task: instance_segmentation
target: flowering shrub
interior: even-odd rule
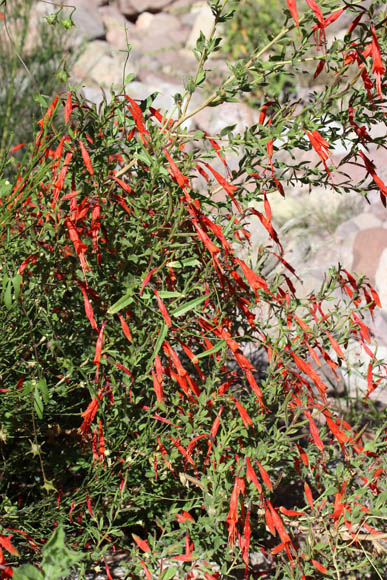
[[[383,120],[383,21],[377,6],[320,4],[307,0],[310,7],[300,19],[291,0],[284,25],[276,37],[245,62],[236,62],[227,80],[192,111],[189,99],[206,78],[205,61],[220,44],[215,32],[197,43],[198,70],[176,101],[177,116],[153,108],[153,96],[138,103],[126,93],[115,94],[98,109],[72,91],[57,96],[49,105],[14,183],[1,185],[1,276],[2,282],[0,439],[3,461],[1,535],[1,575],[10,578],[17,554],[33,562],[58,523],[72,549],[88,552],[89,560],[104,559],[110,549],[127,549],[128,578],[192,578],[195,568],[205,579],[222,578],[240,569],[246,577],[296,578],[373,576],[382,578],[385,499],[382,451],[385,447],[384,425],[351,425],[328,395],[342,369],[352,370],[345,349],[356,339],[370,360],[365,371],[368,388],[364,401],[385,382],[387,366],[376,358],[364,316],[381,304],[373,287],[339,266],[331,269],[321,289],[301,299],[295,289],[296,275],[271,221],[270,194],[295,183],[335,187],[342,194],[357,188],[364,197],[378,193],[385,204],[387,190],[368,154],[373,124]],[[283,55],[290,45],[295,69],[309,59],[310,46],[320,49],[316,74],[325,66],[334,80],[312,106],[299,110],[275,100],[262,101],[258,123],[239,136],[228,127],[218,135],[187,131],[185,121],[207,106],[216,106],[266,81],[282,67],[285,56],[263,59],[269,49]],[[331,146],[344,138],[352,143],[345,161],[363,164],[369,177],[356,185],[329,162]],[[240,257],[249,240],[248,219],[257,215],[268,235],[267,245],[259,249],[255,266]],[[325,47],[326,28],[346,11],[354,14],[344,41]],[[277,152],[313,148],[321,162],[316,166],[279,161]],[[233,17],[226,0],[210,2],[217,24]],[[239,168],[231,172],[226,161],[230,150],[240,154]],[[344,126],[341,135],[326,126],[335,118]],[[275,259],[278,267],[269,275],[264,274],[267,259]],[[262,200],[262,212],[248,206],[251,200]],[[253,553],[262,555],[260,568],[254,571]],[[276,139],[286,133],[286,143]]]

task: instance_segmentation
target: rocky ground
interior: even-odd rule
[[[158,90],[155,106],[168,110],[173,106],[173,95],[183,91],[184,80],[195,70],[196,61],[191,51],[201,30],[206,34],[211,28],[214,19],[206,2],[190,0],[72,0],[71,5],[77,7],[73,17],[77,30],[72,40],[73,49],[86,39],[86,47],[72,69],[72,83],[79,86],[87,99],[98,104],[102,101],[104,89],[108,98],[110,86],[120,87],[126,75],[134,75],[125,88],[132,98],[141,99]],[[376,195],[368,204],[364,201],[338,195],[334,190],[316,189],[310,195],[299,188],[286,189],[286,199],[271,197],[273,219],[287,241],[287,259],[296,269],[303,281],[298,287],[298,292],[305,295],[317,289],[329,268],[339,262],[347,269],[368,276],[379,292],[383,308],[376,313],[372,327],[380,358],[387,358],[387,212]],[[215,109],[205,110],[187,122],[190,129],[202,129],[213,135],[227,125],[236,124],[239,130],[257,121],[258,112],[241,103],[227,103]],[[379,176],[386,182],[387,176],[387,154],[385,149],[371,149],[369,157],[374,161]],[[42,1],[36,1],[29,42],[35,42],[33,22],[54,10],[54,6]],[[266,234],[258,221],[251,221],[252,255],[259,244],[266,240]],[[228,71],[227,64],[219,57],[211,63],[214,69],[212,77],[215,81]],[[366,382],[360,377],[346,377],[353,392],[366,389]],[[355,182],[362,179],[365,171],[352,165],[346,168]],[[126,572],[117,562],[111,569],[112,578],[124,578]],[[336,166],[345,154],[345,149],[336,149],[330,160]],[[378,388],[373,397],[387,405],[387,391]],[[338,23],[331,33],[339,36],[349,23],[343,20]],[[354,348],[351,354],[352,362],[361,361],[362,354]],[[88,577],[100,580],[107,577],[104,572],[94,572]],[[376,128],[377,135],[386,135],[384,124]],[[125,62],[128,42],[132,47],[129,60]],[[311,159],[310,152],[299,151],[302,158]],[[196,101],[194,97],[190,107],[195,107]],[[229,159],[231,166],[235,160]]]

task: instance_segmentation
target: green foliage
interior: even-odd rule
[[[14,0],[1,8],[4,18],[0,20],[0,71],[2,82],[2,88],[0,92],[0,165],[9,177],[15,170],[15,159],[20,160],[24,152],[24,147],[9,159],[8,150],[24,142],[26,147],[33,139],[35,124],[41,117],[44,111],[40,100],[35,99],[36,94],[44,92],[48,99],[57,92],[65,88],[65,82],[68,78],[67,69],[76,55],[76,50],[72,56],[66,50],[66,29],[52,28],[43,18],[32,23],[31,12],[34,0]],[[8,162],[6,170],[3,165],[8,157]],[[37,42],[37,39],[44,39],[44,42]],[[31,34],[35,26],[35,35]]]
[[[241,0],[235,3],[235,16],[224,24],[224,35],[222,45],[222,52],[229,59],[238,61],[242,63],[244,59],[248,59],[265,46],[280,33],[283,22],[284,11],[287,5],[285,0]],[[289,91],[294,92],[295,86],[301,79],[289,74],[288,67],[282,66],[280,71],[270,76],[270,83],[265,87],[260,83],[243,95],[243,99],[253,106],[257,105],[265,94],[269,98],[278,97]],[[278,58],[278,45],[270,55]],[[297,37],[294,32],[292,39]]]
[[[2,478],[1,546],[15,555],[7,537],[10,531],[24,561],[43,556],[41,571],[28,566],[15,573],[36,578],[65,574],[77,561],[72,549],[83,553],[89,562],[103,559],[111,547],[126,549],[129,577],[183,577],[195,566],[208,578],[225,577],[240,569],[253,578],[254,571],[249,554],[260,551],[266,557],[262,571],[273,578],[332,577],[351,578],[356,571],[381,577],[384,562],[378,544],[385,519],[383,452],[386,448],[382,421],[363,431],[362,415],[353,414],[354,425],[327,394],[339,371],[353,372],[345,350],[357,341],[370,359],[365,370],[368,393],[383,386],[387,367],[373,355],[363,316],[374,309],[379,298],[366,280],[357,280],[339,266],[331,268],[320,290],[302,299],[294,288],[296,279],[271,222],[270,195],[295,183],[330,186],[333,172],[325,150],[344,139],[350,141],[350,160],[357,162],[361,139],[352,122],[373,124],[383,120],[381,106],[369,111],[368,90],[355,88],[356,72],[343,65],[344,42],[326,52],[327,67],[335,79],[313,106],[299,111],[276,98],[262,104],[260,122],[237,135],[229,126],[220,135],[190,134],[183,123],[201,109],[235,100],[261,82],[268,84],[283,66],[283,51],[294,39],[295,26],[288,20],[276,43],[267,45],[246,61],[231,66],[230,76],[193,111],[189,109],[191,95],[205,80],[205,61],[219,45],[216,26],[208,39],[200,38],[196,50],[198,69],[187,84],[186,94],[176,96],[177,120],[151,107],[155,94],[138,103],[125,94],[115,94],[98,109],[72,92],[50,100],[16,179],[0,181],[0,273],[2,309],[0,323],[1,378],[0,445],[7,476]],[[267,245],[258,249],[254,269],[243,259],[253,199],[263,206],[255,212],[268,233]],[[310,12],[302,20],[298,41],[293,46],[294,75],[309,57],[314,19]],[[346,175],[336,190],[369,195],[384,188],[375,176],[356,185]],[[232,17],[232,4],[211,2],[217,25]],[[300,163],[295,152],[314,148],[322,162],[317,166]],[[356,50],[361,51],[372,41],[372,31],[366,25],[360,29]],[[239,167],[231,172],[227,165],[228,152],[239,152]],[[382,20],[374,23],[383,55]],[[339,117],[344,130],[340,134],[328,124]],[[322,5],[326,16],[336,7],[330,2]],[[277,265],[268,276],[265,268],[270,259]],[[348,116],[348,95],[357,116]],[[53,537],[45,546],[44,540],[59,522]],[[275,47],[278,58],[264,58]],[[371,98],[380,105],[375,86]],[[64,531],[71,549],[64,547]],[[366,62],[372,77],[372,61]]]
[[[272,0],[268,1],[258,0],[241,0],[235,4],[236,10],[233,18],[228,21],[224,42],[224,47],[225,51],[229,52],[233,59],[237,59],[251,56],[256,50],[265,46],[280,30],[283,23],[283,12],[287,2],[283,0]]]
[[[66,547],[63,526],[56,527],[51,537],[42,549],[42,561],[40,570],[29,564],[24,564],[15,569],[12,577],[15,580],[58,580],[62,577],[69,574],[72,568],[83,558],[82,554],[73,551]]]

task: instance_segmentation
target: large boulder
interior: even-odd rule
[[[118,85],[122,83],[126,57],[124,53],[113,51],[108,42],[97,40],[88,43],[85,50],[77,60],[72,70],[72,75],[79,81],[85,82],[86,84],[98,86],[108,89],[113,85]],[[125,75],[136,72],[133,66],[133,62],[130,58],[126,64]]]

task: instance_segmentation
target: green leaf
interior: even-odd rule
[[[223,340],[222,339],[219,343],[210,349],[196,355],[196,359],[200,359],[211,355],[217,352],[223,348],[226,344],[227,343]]]
[[[234,218],[231,218],[228,223],[223,232],[224,236],[227,236],[231,228],[235,222],[234,223]]]
[[[27,395],[32,392],[33,386],[32,382],[30,381],[25,381],[23,384],[23,394]]]
[[[133,301],[132,291],[130,291],[123,296],[108,309],[107,313],[110,314],[114,314],[124,308],[128,305]]]
[[[200,266],[200,261],[196,258],[187,258],[187,259],[179,261],[174,261],[168,262],[167,266],[174,268],[182,268],[188,266]]]
[[[46,580],[42,574],[38,569],[33,566],[29,564],[25,564],[13,569],[13,577],[12,575],[13,580]]]
[[[126,85],[132,82],[135,77],[136,76],[132,73],[130,73],[125,77],[124,82],[125,86]],[[130,46],[129,44],[128,46]]]
[[[161,580],[171,580],[175,575],[178,569],[176,566],[169,566],[163,573],[161,577]]]
[[[36,388],[35,387],[34,394],[34,409],[37,416],[41,421],[43,417],[43,410],[44,408],[42,399],[38,389]]]
[[[43,108],[47,108],[48,104],[49,97],[45,95],[39,94],[34,94],[33,99],[43,107]]]
[[[20,294],[21,290],[22,275],[19,273],[18,273],[13,277],[12,281],[14,288],[15,300],[17,300]]]
[[[199,305],[205,301],[209,296],[208,295],[204,295],[196,298],[180,306],[175,310],[171,313],[171,315],[177,317],[182,315],[194,309]]]
[[[46,379],[45,378],[41,378],[38,383],[38,385],[37,385],[41,392],[44,403],[47,404],[49,395],[47,385]]]
[[[219,134],[221,137],[226,135],[232,132],[238,126],[235,124],[224,127]]]
[[[145,165],[150,167],[152,164],[152,159],[149,155],[144,152],[137,152],[136,154],[136,158],[143,162]]]
[[[8,281],[4,295],[4,303],[7,309],[10,310],[12,306],[12,286],[11,281]]]
[[[65,537],[62,525],[59,525],[54,531],[51,537],[43,549],[42,569],[44,576],[44,580],[59,580],[59,577],[68,576],[72,567],[83,559],[84,555],[68,548],[65,544]]]
[[[168,325],[164,324],[159,334],[155,347],[152,357],[152,362],[159,351],[166,336],[168,332]]]
[[[184,294],[179,292],[173,291],[159,291],[159,296],[164,299],[165,298],[181,298],[185,296]]]

